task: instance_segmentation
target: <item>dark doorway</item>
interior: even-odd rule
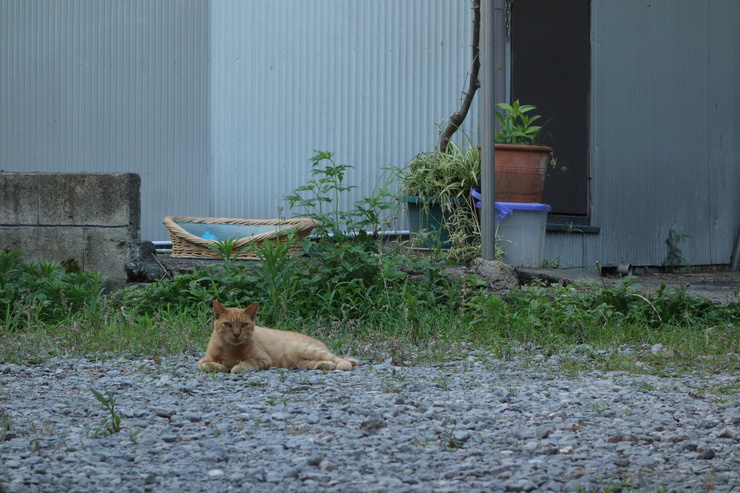
[[[539,123],[544,124],[542,144],[552,146],[559,166],[567,167],[566,171],[549,172],[544,191],[544,202],[551,205],[553,214],[588,216],[589,144],[590,39],[590,0],[511,0],[511,46],[512,100],[537,106],[537,113],[543,115]]]

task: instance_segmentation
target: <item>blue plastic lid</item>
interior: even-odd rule
[[[551,206],[547,204],[537,203],[531,203],[509,202],[495,202],[496,208],[500,210],[500,206],[512,210],[520,210],[539,211],[550,212]]]
[[[494,205],[496,209],[500,211],[500,213],[495,220],[500,223],[504,221],[506,217],[516,210],[536,211],[549,213],[552,207],[548,204],[536,203],[512,202],[495,202]],[[476,205],[477,209],[481,207],[481,202],[482,197],[478,189],[471,189],[471,196],[477,200]]]

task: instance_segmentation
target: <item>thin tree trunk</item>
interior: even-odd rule
[[[473,4],[473,11],[474,15],[473,26],[472,53],[472,64],[469,81],[469,85],[462,106],[459,111],[452,114],[448,123],[440,135],[439,148],[439,152],[446,152],[450,139],[462,124],[467,115],[472,103],[475,93],[480,86],[479,75],[480,66],[479,51],[480,29],[480,0],[471,0]]]

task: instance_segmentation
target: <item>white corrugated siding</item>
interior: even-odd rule
[[[347,183],[362,185],[347,202],[370,195],[385,166],[404,164],[416,153],[433,147],[437,133],[434,124],[458,109],[470,60],[471,10],[467,0],[342,0],[250,0],[189,1],[171,0],[0,0],[0,105],[0,168],[12,171],[133,171],[142,174],[142,238],[163,239],[168,236],[160,221],[166,215],[276,218],[283,197],[308,179],[308,160],[314,149],[335,151],[337,161],[357,167]],[[476,128],[476,110],[469,117],[469,128]]]
[[[208,3],[194,1],[104,0],[44,1],[40,0],[0,0],[0,168],[8,171],[97,172],[138,172],[142,178],[142,238],[149,239],[166,237],[160,221],[167,214],[193,215],[207,211],[209,174],[208,129]]]
[[[418,152],[429,150],[436,143],[437,131],[434,122],[443,120],[458,109],[470,60],[472,17],[468,2],[443,0],[321,1],[264,0],[247,2],[234,0],[213,2],[212,31],[212,118],[214,141],[214,213],[225,217],[276,218],[286,195],[309,179],[309,159],[315,150],[332,150],[338,163],[355,166],[346,183],[361,186],[340,206],[346,210],[358,199],[372,194],[385,166],[401,166]],[[467,124],[473,129],[478,116],[472,111]]]
[[[0,169],[12,171],[133,171],[142,174],[142,238],[165,239],[161,219],[164,215],[275,217],[285,195],[307,180],[312,149],[333,150],[338,161],[356,166],[347,183],[362,185],[347,203],[371,194],[384,166],[400,165],[437,142],[434,122],[445,119],[459,107],[470,62],[471,10],[467,0],[290,0],[212,1],[150,0],[0,0]],[[740,222],[740,56],[740,3],[733,0],[592,0],[592,224],[601,228],[600,235],[559,235],[546,243],[546,257],[570,266],[629,262],[646,265],[660,264],[667,254],[664,242],[670,229],[690,236],[680,245],[688,264],[727,263]],[[478,114],[475,108],[466,125],[470,133],[477,131]]]

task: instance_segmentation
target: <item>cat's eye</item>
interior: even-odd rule
[[[232,326],[231,322],[223,322],[223,325],[228,328],[231,328]]]
[[[245,322],[244,321],[241,325],[241,328],[245,328],[249,327],[250,324]]]

